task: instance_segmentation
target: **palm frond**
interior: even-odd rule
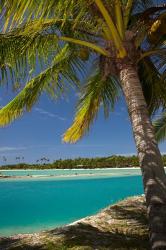
[[[146,101],[150,114],[152,114],[161,107],[166,107],[166,79],[163,74],[157,67],[156,69],[156,65],[150,58],[146,57],[141,60],[138,64],[138,71],[139,75],[142,85],[143,91]]]
[[[48,60],[48,57],[54,52],[55,55],[58,44],[56,37],[52,36],[53,37],[49,37],[41,32],[45,27],[44,23],[42,28],[38,25],[34,25],[37,24],[33,22],[27,25],[21,29],[19,28],[9,33],[5,34],[0,34],[0,65],[1,75],[3,76],[5,69],[8,73],[7,76],[12,76],[12,81],[17,81],[16,75],[19,70],[19,78],[22,78],[26,73],[28,74],[30,69],[35,69],[37,57],[40,61],[44,60]],[[4,79],[7,80],[9,79]]]
[[[7,81],[9,77],[12,82],[18,81],[17,77],[19,72],[19,78],[25,78],[25,76],[29,74],[30,71],[35,72],[36,66],[36,61],[39,61],[43,69],[47,63],[55,56],[57,51],[59,47],[61,47],[62,42],[59,41],[59,35],[65,33],[65,35],[73,32],[73,25],[76,25],[76,22],[72,20],[66,21],[61,30],[63,19],[46,19],[44,20],[37,20],[31,21],[27,23],[22,26],[17,28],[6,34],[0,34],[0,60],[1,80]],[[88,34],[83,33],[82,38],[85,39],[87,44],[95,40],[95,37]],[[87,22],[81,21],[76,27],[82,29],[86,23],[87,27],[88,26]],[[75,34],[75,38],[80,38],[82,30],[76,30]],[[78,50],[77,46],[75,46],[75,50],[79,51]]]
[[[166,5],[164,4],[160,5],[154,4],[156,3],[152,3],[148,5],[150,6],[148,7],[150,8],[144,6],[138,13],[137,7],[133,8],[137,10],[134,14],[130,16],[129,28],[132,29],[135,34],[135,43],[138,48],[144,40],[145,39],[147,39],[147,42],[150,42],[150,44],[156,45],[159,40],[163,37],[165,30],[164,28],[165,24],[165,15]],[[156,32],[156,28],[158,28],[157,30]]]
[[[161,118],[157,118],[159,119],[155,120],[153,124],[155,129],[155,136],[157,141],[160,142],[164,141],[166,138],[166,113],[164,112],[163,112],[160,117]]]
[[[134,3],[133,9],[134,13],[142,13],[148,9],[153,7],[156,6],[156,2],[152,0],[134,0],[134,1],[133,5]]]
[[[38,1],[34,0],[1,0],[0,4],[1,6],[3,17],[3,22],[2,23],[4,30],[10,29],[17,26],[22,24],[30,20],[48,18],[63,18],[65,24],[65,21],[69,18],[73,18],[77,21],[79,21],[83,19],[85,19],[85,9],[87,10],[89,5],[87,1],[82,0],[75,2],[77,1],[63,0],[46,0],[48,1],[42,0]]]
[[[119,35],[124,17],[120,11],[121,7],[119,3],[115,12],[115,1],[106,0],[102,1],[93,1],[50,0],[46,1],[30,0],[1,0],[0,5],[2,13],[2,25],[6,33],[1,34],[2,45],[0,48],[0,60],[1,74],[4,79],[7,78],[11,70],[13,79],[16,79],[15,75],[19,72],[24,72],[28,75],[29,71],[34,70],[39,59],[42,65],[41,69],[48,67],[45,71],[31,80],[20,93],[16,98],[0,111],[0,125],[4,126],[20,115],[26,110],[29,111],[44,90],[53,96],[61,94],[64,90],[66,83],[76,83],[80,77],[78,73],[83,70],[83,66],[91,53],[89,49],[84,53],[81,52],[83,46],[73,45],[68,45],[69,39],[65,43],[67,47],[70,46],[70,50],[59,50],[64,44],[64,42],[59,42],[58,36],[68,36],[71,34],[74,39],[82,39],[88,42],[94,41],[97,45],[101,45],[107,48],[108,42],[103,39],[103,27],[105,24],[110,27],[109,40],[116,38],[118,44],[123,46],[123,40]],[[64,141],[75,142],[85,134],[89,129],[90,125],[95,119],[102,103],[106,114],[113,107],[118,94],[119,89],[116,81],[111,76],[111,69],[105,79],[100,69],[96,74],[91,77],[83,92],[82,97],[78,105],[76,116],[73,125],[67,131],[64,137]],[[166,55],[160,54],[153,57],[144,57],[139,63],[139,73],[145,97],[150,113],[154,113],[160,107],[166,107],[165,71]],[[148,15],[148,20],[144,19],[142,25],[140,25],[140,20],[146,12],[148,8],[154,7],[154,0],[139,0],[130,5],[131,19],[127,18],[128,27],[125,28],[136,31],[136,39],[141,37],[137,44],[137,50],[152,49],[150,44],[147,38],[148,34],[148,30],[159,16],[162,9],[155,9],[155,15]],[[119,1],[124,9],[127,2],[127,0]],[[155,48],[160,50],[166,40],[162,40],[162,44]],[[96,2],[100,3],[100,8],[93,8]],[[120,12],[120,20],[116,19]],[[93,53],[92,60],[97,55]]]
[[[152,50],[147,50],[147,51],[142,53],[139,59],[139,62],[141,60],[145,57],[155,56],[156,55],[157,56],[165,54],[166,56],[166,46],[160,48],[158,48],[160,49],[156,48]]]
[[[96,118],[101,105],[103,105],[104,111],[107,117],[112,108],[113,109],[119,93],[119,85],[118,85],[116,80],[110,77],[104,79],[100,71],[99,71],[91,77],[90,78],[85,87],[83,90],[83,93],[77,107],[77,110],[74,121],[72,125],[65,133],[63,137],[63,141],[66,142],[74,143],[81,138],[89,131],[90,126]]]
[[[76,73],[82,66],[78,59],[76,64],[76,59],[68,45],[65,45],[57,54],[53,61],[53,65],[28,82],[25,87],[13,100],[0,110],[0,126],[4,126],[8,124],[20,116],[26,111],[30,111],[32,107],[36,102],[42,93],[44,91],[48,92],[52,97],[58,97],[60,94],[61,96],[66,89],[65,85],[66,87],[67,83],[69,87],[73,86],[77,86],[78,80]]]
[[[134,2],[133,0],[128,0],[123,4],[126,4],[125,8],[124,19],[124,24],[126,29],[128,27],[128,23],[130,18],[130,14],[132,11],[133,6]]]
[[[155,46],[161,44],[162,41],[163,43],[163,38],[165,41],[166,37],[166,28],[165,30],[166,24],[166,11],[164,12],[163,12],[158,16],[155,19],[150,28],[148,32],[148,36],[147,38],[149,43],[153,45],[151,46]],[[165,8],[166,10],[166,6],[165,4]]]

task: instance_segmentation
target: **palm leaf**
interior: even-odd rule
[[[166,139],[166,113],[164,113],[166,112],[162,113],[161,117],[154,121],[153,126],[154,124],[155,132],[156,139],[159,143],[160,142]]]
[[[45,90],[54,95],[54,87],[47,83],[54,82],[55,90],[59,85],[62,90],[62,77],[64,73],[65,82],[75,82],[78,80],[75,74],[82,68],[82,62],[78,57],[80,47],[74,45],[70,47],[74,57],[66,57],[65,60],[61,60],[57,66],[56,61],[56,54],[61,44],[57,42],[57,34],[65,35],[72,34],[75,39],[84,38],[88,41],[94,41],[98,44],[108,45],[101,38],[102,32],[98,20],[102,19],[100,24],[105,22],[98,10],[91,11],[94,5],[94,1],[88,1],[82,0],[78,1],[64,0],[32,1],[26,0],[2,0],[2,12],[6,30],[11,30],[10,33],[21,45],[18,53],[20,60],[16,65],[17,66],[16,73],[20,67],[25,68],[26,62],[29,67],[35,68],[36,62],[36,57],[41,58],[41,61],[46,59],[48,64],[52,60],[54,65],[36,77],[27,84],[24,90],[20,93],[19,98],[14,99],[12,102],[1,110],[2,118],[1,124],[4,125],[22,114],[25,110],[29,110],[37,100],[41,93]],[[84,91],[78,107],[76,117],[72,126],[66,133],[64,137],[65,141],[75,141],[82,137],[89,129],[90,125],[94,120],[102,102],[106,113],[110,110],[110,106],[113,106],[117,90],[117,85],[111,76],[105,79],[101,73],[97,72],[89,81]],[[152,59],[146,58],[142,59],[139,63],[139,73],[147,103],[150,111],[152,113],[161,106],[165,106],[165,80],[161,76],[161,69],[165,64],[165,59],[162,54]],[[147,0],[134,1],[131,12],[140,16],[150,6],[154,6],[153,1]],[[116,17],[114,9],[114,5],[115,1],[105,0],[104,5],[111,18],[111,22],[115,24]],[[8,75],[6,68],[6,64],[10,61],[10,57],[7,56],[9,52],[5,51],[2,65],[4,77]],[[137,49],[147,48],[146,44],[142,40]],[[143,40],[147,35],[147,25],[143,29]],[[12,70],[15,62],[15,53],[12,58]],[[127,1],[123,0],[122,3],[124,8]],[[25,60],[25,64],[20,63],[23,57]],[[53,41],[55,41],[56,46],[52,48]],[[132,27],[130,19],[128,27]],[[52,79],[50,75],[54,75],[54,81]],[[25,93],[30,96],[26,99]],[[36,87],[40,94],[37,95]],[[160,67],[156,60],[160,61]],[[152,71],[155,80],[153,82]],[[17,25],[20,27],[13,30]],[[5,111],[6,113],[8,118],[5,118]],[[31,96],[28,90],[27,89],[31,90]],[[5,37],[9,34],[3,34]],[[140,24],[136,28],[140,28]],[[75,62],[79,62],[78,66]],[[15,109],[16,114],[13,114]]]
[[[48,0],[46,1],[42,0],[38,1],[34,0],[1,0],[1,3],[0,3],[3,15],[3,19],[4,19],[2,23],[4,30],[10,29],[26,22],[30,20],[36,19],[51,18],[49,17],[63,18],[64,20],[63,24],[69,17],[74,19],[78,21],[83,19],[84,17],[85,19],[85,9],[87,10],[89,5],[86,1],[82,0],[75,2],[77,1],[63,0]]]
[[[76,59],[72,51],[67,44],[59,52],[54,59],[54,64],[43,72],[28,82],[23,90],[10,102],[4,107],[0,111],[0,126],[4,126],[8,124],[20,116],[26,111],[30,111],[32,107],[36,102],[42,93],[43,91],[47,91],[53,97],[57,97],[63,93],[66,87],[67,82],[69,86],[76,86],[78,82],[76,71],[81,69],[82,66],[78,59],[76,63]],[[78,68],[74,68],[77,64]]]
[[[156,67],[156,66],[152,61],[150,58],[146,57],[147,58],[143,58],[138,64],[138,71],[139,75],[142,85],[143,91],[146,101],[150,114],[154,114],[156,110],[157,110],[161,107],[166,107],[166,79],[160,72]]]
[[[62,42],[59,42],[59,36],[61,31],[61,37],[65,31],[65,35],[72,32],[73,26],[77,23],[72,20],[66,21],[61,30],[63,19],[46,19],[44,20],[39,20],[31,21],[18,28],[13,30],[6,34],[0,34],[0,67],[2,79],[1,83],[5,81],[9,81],[12,80],[12,82],[18,81],[17,77],[17,73],[19,70],[19,78],[24,78],[30,73],[28,71],[35,72],[36,66],[36,60],[38,60],[43,69],[45,65],[49,63],[47,62],[52,60],[56,53],[58,48],[61,47]],[[83,33],[82,37],[90,42],[94,41],[95,37],[88,34]],[[76,27],[82,29],[87,22],[81,21]],[[76,30],[75,38],[80,38],[82,31]],[[75,51],[79,49],[75,47]]]
[[[31,22],[31,24],[25,25],[27,27],[19,28],[7,34],[0,34],[0,63],[1,75],[4,75],[3,71],[6,70],[8,71],[8,77],[12,75],[12,80],[17,82],[16,74],[19,70],[19,78],[24,77],[26,73],[28,74],[30,69],[35,69],[36,62],[37,56],[40,61],[44,60],[44,63],[52,53],[54,55],[58,46],[56,36],[48,36],[43,34],[46,25],[44,23],[42,28],[41,25],[35,25],[40,22]],[[48,21],[47,24],[48,26]],[[4,79],[7,80],[9,79]]]
[[[74,121],[72,125],[65,133],[63,139],[63,141],[73,143],[82,138],[84,134],[86,134],[89,130],[90,126],[93,122],[97,116],[99,110],[101,106],[102,103],[106,117],[108,115],[110,110],[113,109],[115,103],[117,99],[119,92],[119,87],[116,80],[110,77],[104,79],[102,73],[99,71],[91,77],[90,78],[85,87],[83,90],[83,93],[77,107],[77,110]]]
[[[144,40],[152,45],[157,45],[157,42],[161,40],[164,34],[165,15],[166,6],[165,4],[159,5],[155,5],[155,3],[151,3],[147,5],[149,6],[149,7],[142,5],[142,9],[140,9],[140,13],[138,10],[136,6],[133,8],[135,13],[134,14],[130,16],[129,28],[132,29],[135,34],[135,43],[138,48]],[[161,23],[162,21],[162,25],[159,25],[157,31],[156,30],[157,23]],[[154,26],[155,28],[155,33],[154,30]]]

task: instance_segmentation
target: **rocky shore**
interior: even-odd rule
[[[136,250],[145,250],[149,249],[147,221],[146,214],[146,208],[144,198],[144,196],[139,196],[133,197],[124,200],[103,210],[96,215],[85,218],[63,227],[52,230],[31,234],[21,234],[10,237],[0,237],[0,249],[3,250],[74,250],[120,250],[127,249]]]

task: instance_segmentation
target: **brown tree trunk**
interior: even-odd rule
[[[154,136],[154,130],[150,120],[146,103],[143,94],[136,68],[130,64],[124,63],[120,69],[120,78],[122,87],[126,100],[131,121],[139,159],[140,166],[142,171],[144,188],[148,212],[150,235],[150,240],[152,249],[166,249],[166,178],[160,152]]]

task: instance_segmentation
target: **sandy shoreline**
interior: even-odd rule
[[[55,175],[33,175],[17,176],[12,176],[0,175],[0,179],[27,179],[44,178],[53,178],[57,179],[62,178],[84,177],[98,177],[102,176],[109,177],[131,176],[135,175],[141,175],[138,173],[133,173],[133,175],[131,173],[131,175],[127,173],[125,175],[124,173],[121,175],[120,176],[113,173],[96,173],[80,174],[74,173],[76,174],[66,175],[57,175],[59,176]]]
[[[35,169],[21,169],[9,170],[1,169],[0,172],[0,180],[5,179],[47,179],[51,178],[56,179],[67,179],[72,178],[76,179],[80,177],[120,177],[131,176],[140,175],[141,173],[140,171],[136,171],[136,173],[131,171],[130,174],[128,171],[133,170],[140,170],[140,168],[138,167],[129,167],[127,168],[104,168],[86,169],[82,168],[78,169],[42,169],[43,170]],[[67,173],[68,174],[63,173],[65,174],[60,173],[59,175],[53,174],[55,173],[38,174],[33,174],[33,172],[39,171],[55,171],[59,172],[60,170],[61,172],[64,170],[69,171],[71,170],[71,173],[72,174]],[[24,171],[30,172],[32,173],[25,175],[13,175],[3,174],[3,172],[12,172],[22,172]],[[117,170],[117,172],[110,173],[106,172],[107,173],[97,172],[94,173],[92,172],[96,170],[104,171],[107,170]],[[89,173],[78,173],[80,171],[87,171],[93,171]],[[124,170],[129,170],[125,173],[124,172],[120,173],[120,172]],[[77,171],[77,173],[73,173],[72,173],[73,171]]]
[[[90,170],[94,171],[92,170],[110,170],[114,169],[112,170],[132,169],[140,169],[140,167],[118,167],[116,168],[92,168],[94,169],[90,168],[78,168],[66,169],[68,168],[60,169],[55,169],[57,168],[53,169],[0,169],[0,171],[52,171],[56,170],[58,171],[69,170],[73,171],[71,170],[75,171]]]
[[[18,234],[8,237],[0,236],[0,249],[7,250],[16,249],[20,250],[25,249],[47,249],[71,249],[75,250],[94,249],[108,249],[112,250],[117,249],[128,249],[133,249],[137,250],[144,249],[150,249],[148,244],[148,231],[146,215],[146,208],[144,198],[145,197],[141,195],[128,198],[106,208],[101,210],[97,214],[83,218],[67,225],[33,233]],[[125,214],[121,212],[125,210]]]
[[[5,179],[36,179],[43,178],[41,179],[48,178],[54,178],[56,179],[67,178],[91,177],[98,177],[102,176],[107,177],[116,177],[131,176],[140,175],[141,173],[140,168],[138,167],[127,167],[123,168],[102,168],[86,169],[82,168],[78,169],[16,169],[12,170],[7,169],[0,169],[0,180]],[[53,173],[41,174],[37,174],[17,175],[4,175],[3,172],[23,172],[27,171],[28,174],[28,172],[45,171],[58,171],[56,172],[63,171],[69,171],[71,170],[71,174],[62,174],[56,175]],[[97,170],[103,171],[106,170],[117,170],[117,173],[113,172],[114,173],[110,173],[106,172],[107,173],[97,172],[94,173],[92,172]],[[120,173],[120,171],[124,171],[122,170],[129,170],[127,171],[134,170],[139,170],[139,171],[135,173],[131,171],[129,174],[129,172],[123,173],[125,172]],[[80,171],[93,171],[89,173],[77,173]],[[73,171],[77,171],[76,173],[72,173]],[[117,176],[118,170],[119,172],[119,174]],[[166,167],[164,167],[165,169],[166,172]]]

